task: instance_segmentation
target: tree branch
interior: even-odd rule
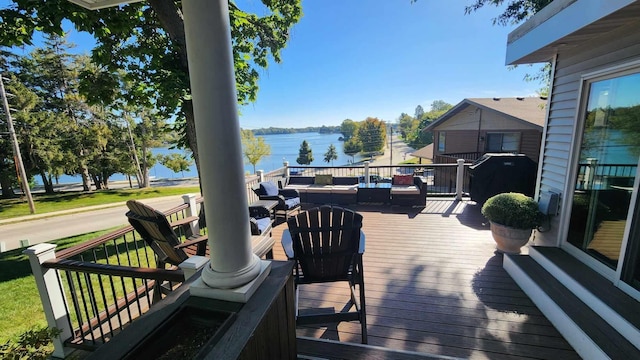
[[[186,70],[188,67],[185,33],[184,26],[184,18],[181,11],[173,0],[149,0],[148,2],[155,12],[161,25],[177,48],[181,63]]]

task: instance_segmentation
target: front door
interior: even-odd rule
[[[609,277],[616,282],[622,280],[639,289],[640,226],[639,208],[636,204],[638,189],[638,163],[640,159],[640,69],[633,70],[592,79],[586,82],[584,91],[586,95],[582,119],[584,125],[579,154],[567,243],[610,270]]]

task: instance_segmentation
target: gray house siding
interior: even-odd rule
[[[566,182],[572,181],[573,176],[567,176],[567,172],[573,172],[574,139],[581,130],[581,119],[579,119],[581,82],[582,77],[587,74],[640,59],[640,24],[634,24],[602,36],[582,47],[560,51],[556,59],[553,87],[550,100],[548,121],[545,130],[545,141],[543,145],[544,151],[542,160],[543,164],[540,180],[540,191],[546,191],[550,190],[562,192],[561,204],[573,185]],[[551,230],[547,232],[536,232],[535,243],[539,245],[559,246],[564,235],[559,229],[562,216],[564,211],[560,208],[560,216],[552,217]]]

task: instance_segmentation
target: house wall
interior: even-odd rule
[[[520,146],[520,152],[526,155],[538,163],[542,132],[534,125],[521,122],[494,112],[478,108],[474,106],[470,106],[445,121],[441,125],[434,128],[434,155],[457,153],[463,153],[484,152],[486,135],[490,132],[517,132],[521,133]],[[446,135],[445,152],[438,151],[439,132],[444,131]]]
[[[640,22],[623,27],[595,39],[582,46],[558,52],[549,106],[549,113],[545,131],[545,140],[543,146],[542,169],[540,174],[539,187],[540,191],[554,191],[562,193],[559,214],[551,219],[550,230],[546,232],[536,232],[534,242],[538,245],[559,246],[567,230],[559,228],[561,223],[568,223],[568,213],[564,208],[568,206],[568,197],[564,194],[570,194],[573,187],[573,155],[579,145],[580,139],[575,139],[581,131],[582,119],[579,119],[581,82],[584,75],[634,61],[640,60]]]

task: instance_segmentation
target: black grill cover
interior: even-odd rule
[[[489,198],[494,195],[505,192],[515,192],[522,193],[529,196],[533,196],[535,189],[537,166],[535,162],[525,155],[521,154],[495,153],[487,153],[477,160],[470,168],[470,195],[472,200],[481,205]]]

